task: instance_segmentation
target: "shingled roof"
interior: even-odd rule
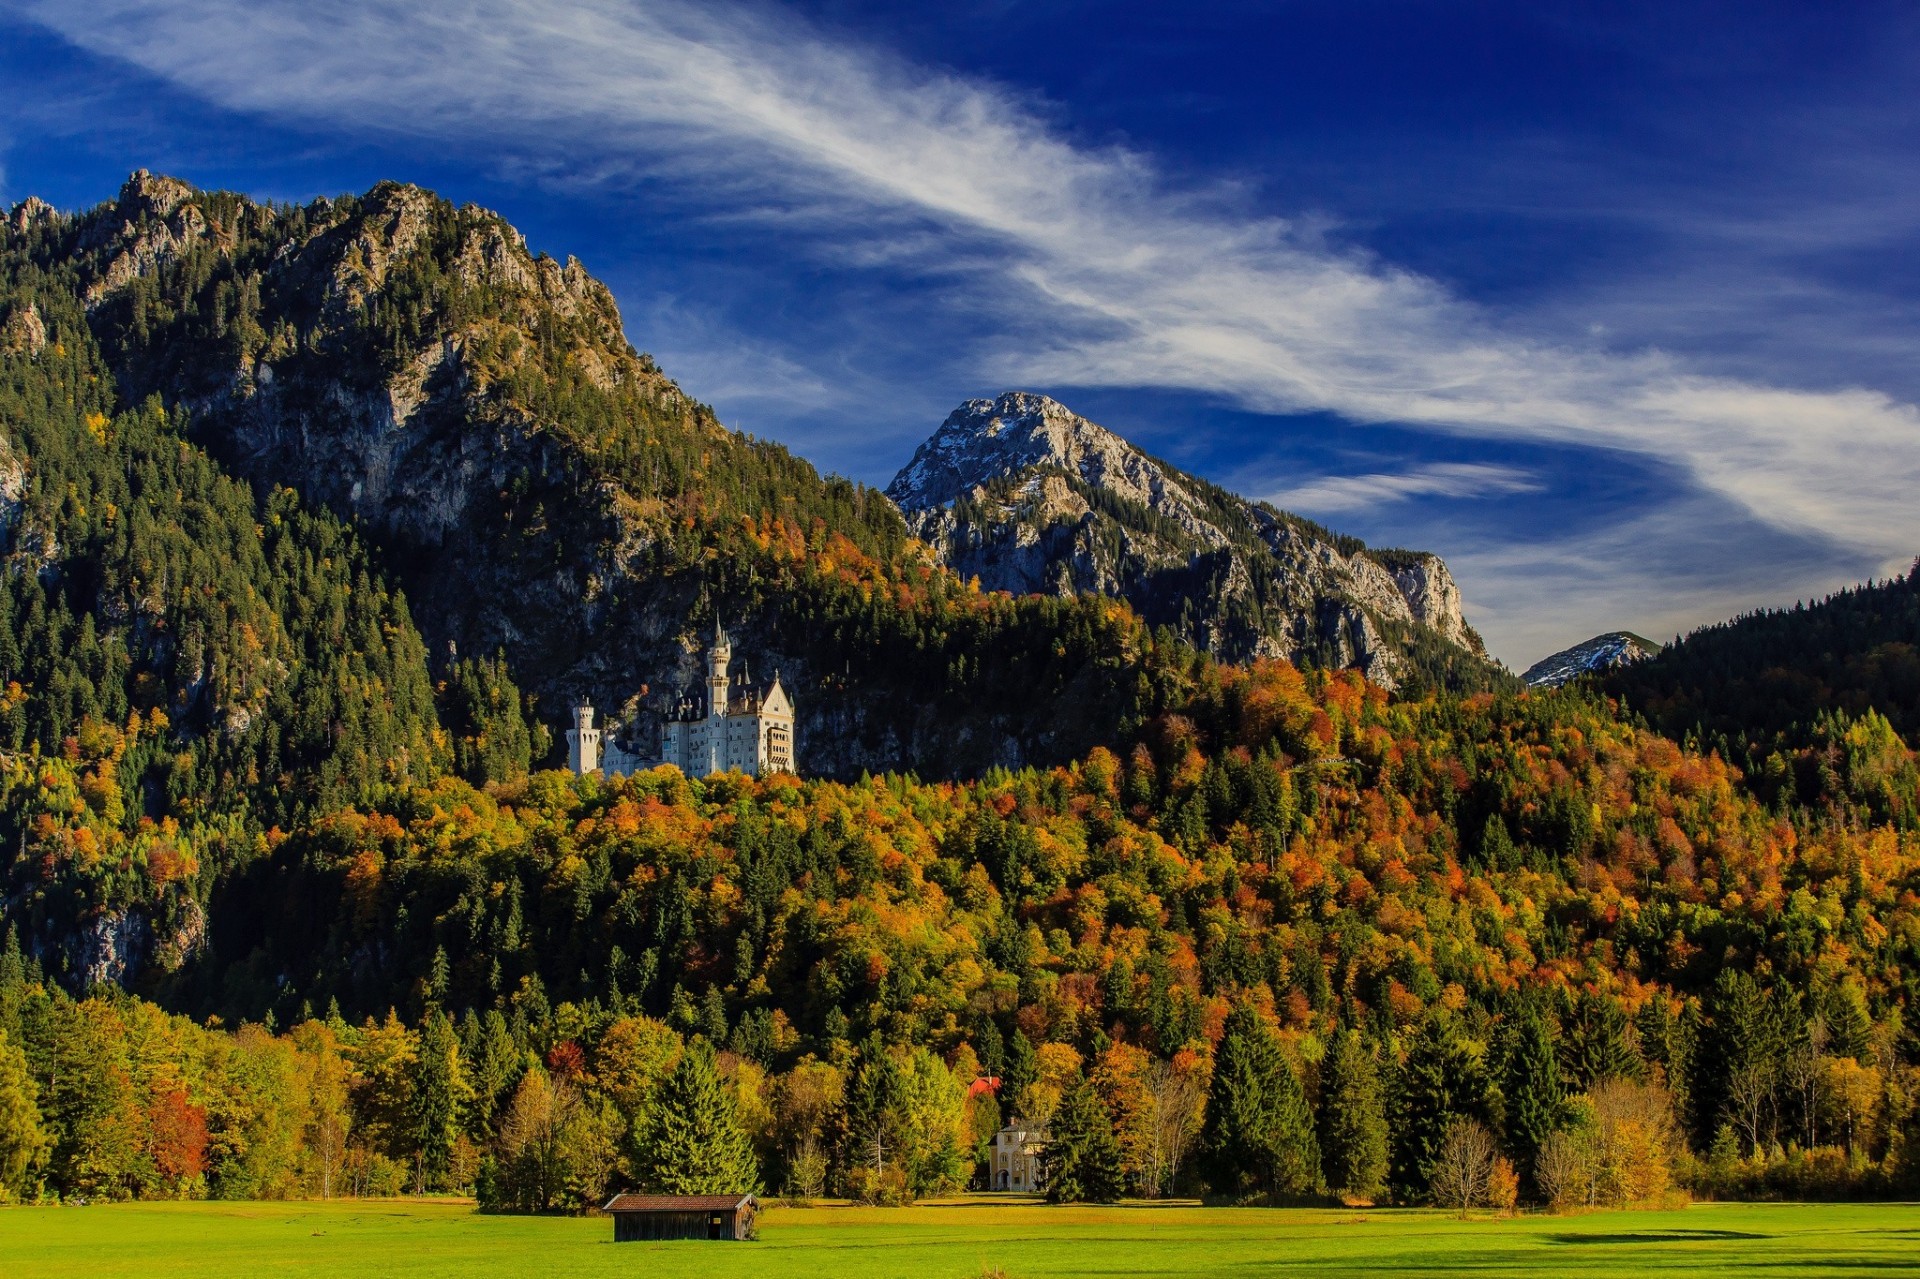
[[[609,1199],[603,1210],[610,1213],[625,1212],[703,1212],[733,1210],[745,1204],[756,1202],[754,1195],[661,1195],[619,1194]]]

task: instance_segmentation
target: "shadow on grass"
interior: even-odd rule
[[[1548,1236],[1552,1241],[1563,1244],[1633,1244],[1746,1240],[1769,1240],[1776,1236],[1765,1234],[1730,1230],[1676,1229],[1613,1233],[1565,1233]]]

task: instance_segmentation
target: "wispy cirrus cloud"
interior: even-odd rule
[[[1004,319],[977,366],[1008,383],[1163,387],[1196,390],[1263,412],[1329,411],[1358,422],[1407,424],[1440,433],[1622,451],[1655,460],[1751,518],[1891,568],[1920,546],[1920,410],[1871,386],[1795,386],[1707,374],[1659,351],[1626,353],[1546,339],[1463,301],[1433,280],[1328,244],[1315,228],[1260,212],[1230,187],[1199,191],[1171,183],[1145,154],[1077,143],[1019,94],[832,37],[771,10],[664,0],[340,0],[323,6],[286,0],[13,0],[17,9],[90,51],[124,60],[232,110],[490,147],[502,163],[601,184],[668,177],[691,198],[830,247],[846,260],[905,261],[952,273],[952,290]],[[1431,469],[1323,482],[1320,501],[1463,494],[1474,475]],[[1481,472],[1482,493],[1504,491]]]
[[[1386,503],[1417,498],[1465,499],[1539,492],[1545,487],[1535,475],[1518,468],[1492,463],[1435,463],[1396,472],[1380,472],[1349,476],[1328,476],[1274,492],[1266,498],[1281,508],[1313,514],[1331,514],[1369,508]]]

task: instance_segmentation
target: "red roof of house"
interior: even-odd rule
[[[744,1205],[756,1203],[754,1195],[661,1195],[619,1194],[609,1199],[603,1210],[611,1213],[628,1212],[702,1212],[735,1210]]]
[[[992,1093],[997,1094],[1001,1086],[1001,1077],[978,1077],[969,1084],[966,1097],[970,1100],[984,1093]]]

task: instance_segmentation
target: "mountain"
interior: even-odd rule
[[[914,536],[892,501],[723,427],[624,341],[606,295],[581,269],[532,254],[500,219],[397,185],[298,207],[266,205],[140,173],[109,205],[70,215],[30,200],[0,222],[0,1070],[14,1142],[0,1191],[25,1198],[473,1191],[525,1203],[505,1178],[534,1177],[580,1205],[647,1169],[673,1058],[698,1037],[714,1048],[769,1185],[874,1191],[853,1121],[882,1111],[899,1192],[945,1193],[1005,1113],[1043,1121],[1077,1071],[1112,1107],[1136,1180],[1178,1163],[1191,1180],[1140,1188],[1244,1197],[1238,1168],[1162,1154],[1152,1097],[1182,1097],[1183,1141],[1240,1119],[1200,1118],[1214,1062],[1267,1060],[1328,1131],[1358,1116],[1385,1139],[1393,1196],[1414,1203],[1456,1114],[1489,1124],[1523,1168],[1541,1129],[1499,1092],[1670,1114],[1685,1149],[1623,1147],[1638,1167],[1686,1169],[1703,1192],[1865,1198],[1915,1184],[1914,1076],[1920,1045],[1920,769],[1902,737],[1920,706],[1916,575],[1704,631],[1652,658],[1557,693],[1393,697],[1355,671],[1221,663],[1100,593],[982,593]],[[1087,503],[1087,515],[1024,527],[1085,531],[1087,582],[1158,582],[1189,542],[1255,583],[1230,609],[1199,592],[1190,629],[1279,619],[1291,588],[1401,647],[1409,677],[1492,669],[1433,621],[1449,613],[1435,568],[1398,622],[1353,586],[1410,563],[1241,501],[1038,408],[931,452],[901,493],[986,536],[1034,501]],[[556,709],[581,692],[642,707],[718,613],[756,668],[777,657],[803,700],[803,747],[829,773],[884,763],[937,776],[576,776],[537,768]],[[577,1096],[552,1164],[529,1172],[523,1118]],[[1371,1059],[1392,1096],[1338,1085],[1356,1059]],[[1009,420],[1029,421],[1026,462],[995,458]],[[1320,556],[1321,576],[1289,575],[1275,544]],[[1582,1138],[1580,1185],[1606,1181]],[[1000,1078],[999,1097],[967,1099],[978,1075]]]
[[[501,661],[494,672],[532,695],[534,720],[551,726],[582,696],[618,713],[630,742],[646,750],[676,689],[696,679],[700,635],[723,618],[748,671],[780,670],[796,696],[806,768],[850,777],[870,768],[968,775],[998,764],[1071,759],[1142,713],[1142,666],[1172,656],[1096,600],[1012,600],[976,594],[914,544],[896,508],[876,491],[819,472],[783,448],[729,430],[628,342],[611,294],[578,263],[539,255],[498,215],[398,183],[298,206],[266,204],[140,171],[110,203],[73,215],[30,200],[11,211],[3,252],[11,299],[0,317],[0,343],[26,357],[45,346],[51,314],[94,351],[114,405],[157,404],[183,437],[264,501],[283,490],[344,527],[405,601],[436,678],[460,660]]]
[[[1179,636],[1229,661],[1274,657],[1325,667],[1357,666],[1383,687],[1482,686],[1499,679],[1479,637],[1462,617],[1459,592],[1444,562],[1429,553],[1376,549],[1178,470],[1046,396],[1017,391],[961,404],[923,444],[886,489],[917,535],[955,572],[993,590],[1066,596],[1089,593],[1124,599],[1151,625],[1171,627]]]
[[[1583,675],[1600,672],[1642,661],[1660,652],[1661,645],[1630,632],[1618,631],[1603,634],[1544,658],[1527,669],[1520,678],[1528,687],[1557,687]]]

